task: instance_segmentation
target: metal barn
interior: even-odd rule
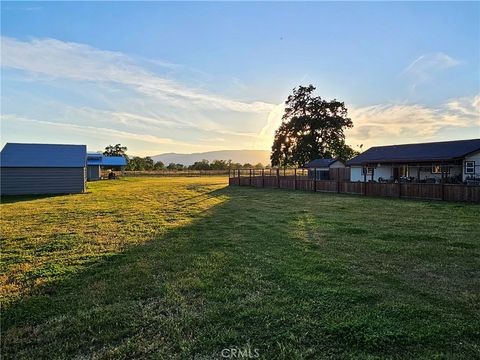
[[[46,194],[64,194],[85,192],[86,188],[86,145],[78,145],[40,144],[6,143],[0,154],[0,194],[5,195]]]
[[[126,158],[122,156],[106,156],[100,153],[87,153],[87,181],[101,180],[101,168],[120,169],[122,171],[127,164]]]

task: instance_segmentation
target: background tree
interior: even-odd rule
[[[127,166],[126,169],[128,171],[141,171],[145,170],[145,162],[143,158],[136,156],[128,160]]]
[[[213,170],[225,170],[229,169],[229,164],[224,160],[214,160],[210,165],[210,169]]]
[[[210,169],[210,165],[208,160],[204,159],[202,161],[198,161],[193,164],[189,166],[189,169],[196,170],[208,170]]]
[[[127,147],[120,144],[115,144],[117,145],[108,145],[103,153],[103,155],[108,156],[123,156],[127,158],[128,159],[126,152],[127,151]]]
[[[145,170],[153,170],[154,166],[154,161],[150,156],[149,158],[148,156],[144,158]]]
[[[165,169],[165,166],[163,162],[162,161],[158,161],[156,162],[155,162],[154,166],[154,170],[161,170]]]
[[[345,144],[344,129],[354,127],[351,119],[347,117],[347,109],[343,102],[335,100],[327,101],[313,95],[315,88],[312,84],[306,87],[302,86],[293,90],[293,94],[287,98],[285,112],[282,118],[282,123],[276,132],[271,154],[271,162],[273,166],[302,166],[306,163],[317,158],[343,157],[346,161],[354,155],[354,150]]]
[[[164,166],[162,162],[160,162],[154,163],[153,159],[150,157],[145,157],[143,158],[141,157],[136,156],[128,160],[128,163],[126,169],[126,170],[131,171],[138,171],[159,170],[164,168]]]

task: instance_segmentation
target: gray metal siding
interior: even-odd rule
[[[98,165],[90,165],[92,166],[87,166],[87,180],[99,180],[100,178],[100,166]]]
[[[78,167],[74,168],[10,168],[2,167],[0,170],[0,187],[2,195],[44,194],[58,194],[81,193],[85,191],[85,185],[86,175],[85,168]]]

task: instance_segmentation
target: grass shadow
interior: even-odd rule
[[[457,315],[452,318],[418,299],[418,304],[399,292],[389,296],[381,286],[373,287],[371,263],[364,265],[354,258],[373,249],[364,231],[344,231],[346,225],[327,222],[343,215],[345,224],[356,221],[357,210],[351,208],[358,200],[353,198],[282,192],[274,190],[253,191],[247,188],[225,188],[209,192],[208,196],[226,198],[223,202],[201,213],[187,224],[153,236],[145,243],[107,257],[60,281],[41,287],[22,299],[2,309],[2,350],[4,358],[145,358],[219,359],[223,348],[258,348],[261,358],[334,358],[377,357],[400,358],[459,353],[469,358],[474,353],[475,331],[473,322],[464,327]],[[470,316],[463,303],[455,311]],[[389,263],[391,255],[374,261]],[[384,283],[392,293],[394,283]],[[404,210],[405,203],[399,201],[398,208]],[[373,205],[375,199],[366,199]]]
[[[36,195],[2,195],[0,198],[0,204],[8,204],[27,201],[32,201],[45,199],[57,197],[61,196],[70,195],[68,194],[40,194]]]

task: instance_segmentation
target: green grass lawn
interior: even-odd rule
[[[49,197],[4,198],[1,207],[2,265],[2,358],[90,358],[107,358],[209,359],[220,358],[224,348],[256,349],[264,359],[375,358],[480,358],[480,205],[414,201],[270,189],[226,187],[226,178],[201,178],[137,178],[89,183],[87,194]]]

